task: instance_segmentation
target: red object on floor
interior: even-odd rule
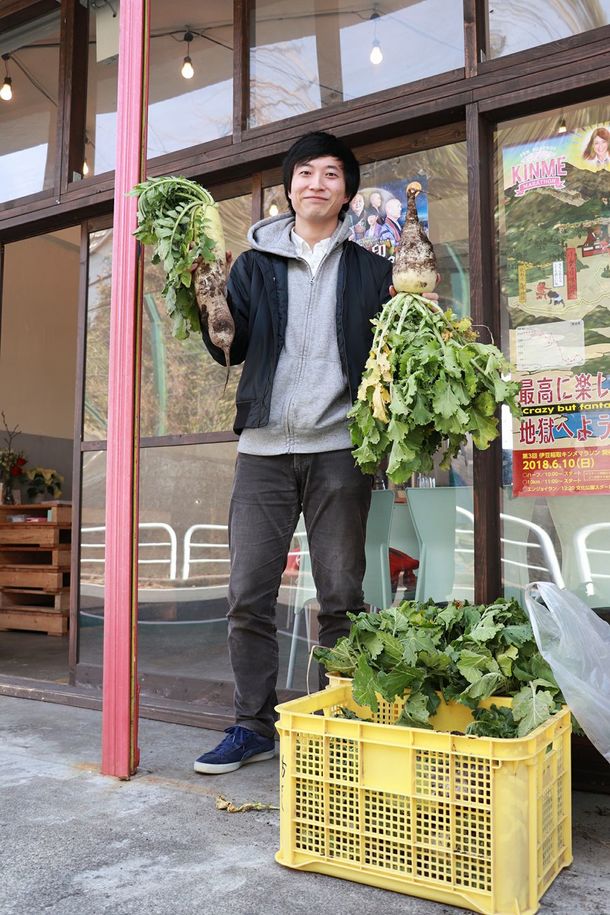
[[[389,554],[390,573],[391,587],[393,592],[397,591],[400,574],[403,573],[403,582],[406,587],[410,587],[415,586],[416,579],[413,571],[419,567],[419,561],[396,549],[389,547]]]

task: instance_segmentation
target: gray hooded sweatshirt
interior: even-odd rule
[[[248,232],[248,240],[254,249],[288,258],[288,311],[284,345],[279,357],[273,384],[268,425],[260,428],[244,429],[240,436],[238,450],[247,454],[268,455],[308,453],[352,448],[346,416],[351,404],[347,381],[341,362],[337,340],[336,320],[338,272],[343,244],[351,232],[347,220],[340,221],[332,237],[327,251],[314,276],[306,260],[298,256],[290,234],[295,225],[292,215],[282,215],[257,222]]]

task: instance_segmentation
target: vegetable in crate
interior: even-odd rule
[[[172,334],[179,339],[186,339],[191,331],[200,331],[199,310],[203,320],[207,320],[210,338],[224,353],[228,371],[230,363],[229,352],[235,332],[234,323],[226,301],[226,275],[227,261],[223,232],[217,205],[209,192],[196,182],[182,177],[162,177],[150,179],[134,187],[130,194],[138,197],[138,228],[134,235],[145,244],[156,245],[152,263],[161,263],[166,273],[166,282],[163,292],[168,312],[173,321]]]
[[[357,704],[378,711],[378,694],[389,703],[409,693],[397,724],[431,729],[430,718],[434,716],[439,704],[438,693],[442,694],[446,702],[459,702],[473,709],[473,722],[466,732],[479,736],[502,737],[523,737],[548,719],[563,703],[563,698],[549,666],[539,653],[527,615],[515,600],[499,599],[491,605],[474,605],[455,601],[442,608],[429,601],[425,603],[409,601],[377,613],[348,614],[353,623],[349,636],[339,640],[333,649],[316,648],[313,655],[329,671],[351,677],[353,696]],[[480,702],[493,696],[513,697],[512,708],[479,709]]]
[[[408,214],[396,254],[393,279],[397,294],[389,300],[373,323],[375,329],[373,343],[354,405],[348,413],[355,460],[365,473],[374,473],[383,458],[389,455],[387,475],[395,483],[405,482],[414,472],[431,473],[435,453],[443,448],[442,468],[447,469],[470,433],[476,448],[485,449],[498,435],[497,406],[507,404],[514,415],[520,414],[517,399],[519,384],[504,379],[511,367],[496,346],[479,343],[469,318],[457,318],[450,309],[445,313],[418,293],[433,290],[436,273],[433,249],[418,221],[415,200],[419,186],[415,182],[407,187]]]

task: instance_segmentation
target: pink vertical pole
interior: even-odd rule
[[[128,779],[138,766],[137,730],[137,566],[138,532],[139,382],[142,293],[142,260],[138,244],[133,236],[137,221],[137,200],[126,193],[144,178],[146,157],[149,30],[149,0],[130,0],[120,4],[117,127],[109,366],[106,505],[106,533],[102,740],[102,773]]]

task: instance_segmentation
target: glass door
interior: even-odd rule
[[[529,581],[550,580],[575,592],[602,615],[610,612],[610,301],[610,128],[608,98],[587,105],[556,110],[498,125],[496,136],[496,202],[503,344],[521,382],[522,420],[503,420],[503,451],[504,461],[503,516],[505,543],[503,562],[506,593],[520,597]]]

